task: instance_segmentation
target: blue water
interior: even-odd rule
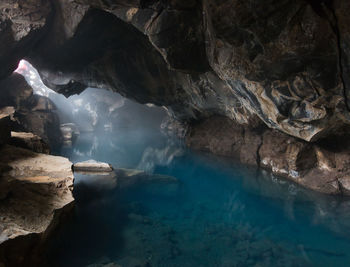
[[[161,183],[137,184],[126,188],[120,187],[112,182],[101,181],[86,176],[76,175],[74,194],[76,199],[76,205],[73,216],[68,220],[51,245],[49,257],[49,266],[127,266],[177,266],[181,267],[192,266],[350,266],[350,200],[322,195],[301,188],[294,184],[277,178],[265,172],[245,168],[227,159],[192,152],[182,148],[180,144],[155,132],[125,129],[118,134],[82,135],[73,148],[62,149],[62,154],[68,156],[74,162],[91,158],[112,163],[116,167],[136,168],[159,174],[165,174],[178,178],[178,183]]]

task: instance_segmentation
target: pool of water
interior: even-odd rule
[[[121,266],[125,267],[134,266],[177,266],[181,267],[192,266],[350,266],[350,200],[322,195],[301,188],[289,182],[276,178],[268,173],[242,167],[226,159],[195,153],[184,149],[180,144],[157,133],[135,131],[128,129],[117,134],[102,134],[97,137],[92,134],[82,135],[73,147],[62,150],[62,154],[70,157],[73,162],[92,158],[98,160],[110,162],[114,167],[121,167],[143,169],[150,172],[172,176],[178,179],[176,183],[154,183],[135,185],[125,188],[118,186],[118,182],[108,182],[81,175],[76,175],[74,194],[76,202],[74,213],[61,230],[50,246],[48,266]]]

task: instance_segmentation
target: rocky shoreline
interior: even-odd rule
[[[330,137],[329,139],[318,142],[310,143],[284,134],[276,130],[270,129],[259,124],[254,127],[248,125],[244,126],[238,124],[228,118],[215,116],[205,120],[192,126],[187,134],[186,139],[187,145],[194,150],[210,152],[216,155],[228,157],[235,159],[244,164],[270,170],[273,174],[284,177],[307,188],[326,194],[350,195],[350,145],[348,136],[341,132],[336,136]]]

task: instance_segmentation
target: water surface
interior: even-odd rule
[[[350,266],[350,200],[321,195],[301,188],[294,184],[277,178],[271,175],[244,168],[226,159],[191,152],[184,149],[176,142],[163,136],[158,131],[144,131],[122,128],[118,134],[82,134],[74,147],[62,150],[62,154],[67,155],[73,162],[92,158],[109,162],[116,167],[145,169],[150,172],[169,175],[178,178],[178,183],[156,183],[137,185],[122,189],[116,184],[76,174],[74,194],[76,199],[74,215],[65,225],[52,245],[50,256],[50,266],[167,266],[320,266]]]

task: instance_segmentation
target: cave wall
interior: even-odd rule
[[[308,141],[315,141],[337,132],[349,123],[349,88],[350,26],[347,12],[349,5],[347,0],[326,0],[322,1],[302,0],[211,0],[125,1],[121,0],[101,1],[76,0],[72,1],[56,0],[44,1],[4,0],[1,5],[0,28],[1,48],[0,61],[3,67],[0,76],[4,78],[15,69],[16,63],[21,58],[26,58],[37,68],[44,82],[49,87],[67,96],[80,92],[88,86],[111,89],[140,102],[167,106],[176,118],[186,122],[217,115],[223,115],[242,124],[263,124],[292,136]]]

